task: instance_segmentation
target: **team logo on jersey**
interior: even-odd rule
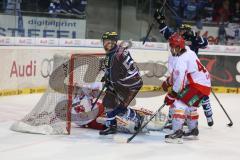
[[[75,113],[85,112],[85,108],[81,105],[74,107],[74,110],[77,112]]]

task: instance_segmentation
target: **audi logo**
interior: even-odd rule
[[[167,66],[166,68],[167,62],[159,61],[149,61],[146,63],[139,63],[137,64],[139,67],[142,72],[143,70],[143,76],[147,77],[148,78],[159,78],[164,77],[167,73]]]
[[[45,58],[41,63],[41,74],[43,78],[47,78],[50,77],[51,73],[52,75],[53,69],[53,59],[52,58],[50,59]]]

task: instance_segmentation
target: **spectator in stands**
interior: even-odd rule
[[[53,16],[57,16],[54,14],[59,13],[60,13],[60,1],[58,0],[52,0],[52,1],[49,6],[49,13],[55,15]]]
[[[236,3],[233,3],[233,9],[234,7],[233,14],[233,19],[231,19],[235,22],[238,22],[239,24],[240,20],[240,0],[235,0],[237,1],[233,1]]]
[[[229,19],[231,15],[230,11],[229,10],[229,2],[228,0],[224,0],[222,4],[219,8],[216,8],[216,13],[213,18],[213,22],[214,21],[218,23],[220,22],[223,17],[223,19],[224,23],[225,22],[229,21]]]
[[[52,0],[52,2],[50,4],[49,9],[49,13],[63,13],[68,14],[81,15],[85,15],[85,9],[87,4],[87,0]]]
[[[227,40],[226,30],[225,29],[225,25],[223,21],[222,21],[220,25],[218,30],[218,34],[219,44],[221,45],[225,45]]]
[[[197,0],[189,0],[189,1],[185,7],[184,10],[184,17],[188,20],[194,20],[196,18],[197,10],[197,5],[198,5],[196,1]]]
[[[72,8],[72,12],[79,15],[85,14],[85,9],[87,4],[87,0],[75,0],[72,6],[74,6]]]
[[[203,29],[202,17],[200,13],[196,16],[196,27],[199,31]]]
[[[21,10],[21,6],[22,0],[7,0],[5,11],[5,13],[10,14],[18,14]]]
[[[170,5],[171,3],[171,5],[178,15],[178,16],[182,17],[183,15],[184,2],[183,4],[184,0],[171,0]]]
[[[214,0],[207,0],[207,2],[204,7],[203,10],[204,16],[206,21],[210,21],[211,23],[214,9]]]

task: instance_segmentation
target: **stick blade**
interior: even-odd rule
[[[233,126],[233,123],[231,122],[228,124],[226,124],[230,127]]]
[[[115,136],[114,134],[113,140],[118,143],[128,143],[128,138],[121,135],[116,134]]]

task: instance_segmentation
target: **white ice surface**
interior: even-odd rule
[[[42,94],[31,95],[4,97],[0,97],[0,160],[82,160],[137,160],[146,159],[150,160],[154,159],[163,160],[226,160],[240,160],[240,95],[232,94],[217,94],[220,100],[235,124],[230,128],[226,126],[229,121],[213,96],[210,96],[214,113],[214,117],[215,125],[211,128],[207,126],[205,118],[201,107],[199,110],[200,115],[199,126],[200,133],[199,140],[184,141],[184,144],[166,144],[163,137],[165,133],[153,132],[147,135],[139,135],[130,144],[122,144],[115,142],[109,137],[104,138],[99,136],[97,130],[74,128],[71,135],[51,136],[32,134],[17,133],[9,130],[9,128],[14,121],[20,119],[32,109],[37,102],[41,95]],[[159,97],[149,98],[142,98],[138,100],[138,105],[146,106],[155,110],[163,101],[163,96]],[[131,135],[123,135],[127,136]]]

